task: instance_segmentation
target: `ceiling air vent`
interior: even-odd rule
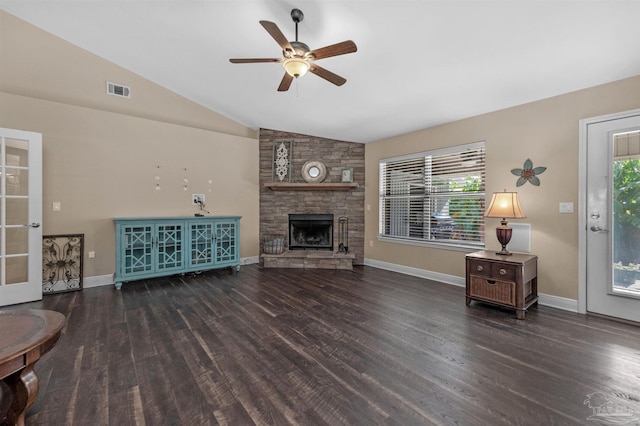
[[[126,98],[131,98],[130,92],[130,88],[126,86],[110,82],[106,82],[107,90],[107,94]]]

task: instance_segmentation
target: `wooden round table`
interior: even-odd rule
[[[51,349],[61,336],[62,329],[65,323],[65,316],[55,311],[45,310],[27,309],[29,310],[10,310],[0,312],[0,381],[0,424],[23,425],[26,413],[36,398],[39,387],[38,379],[34,371],[34,366],[41,356]]]

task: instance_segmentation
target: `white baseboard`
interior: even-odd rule
[[[400,273],[441,282],[457,286],[465,287],[465,281],[464,277],[459,277],[411,267],[365,258],[364,263],[365,265]]]
[[[449,275],[407,266],[390,263],[372,259],[365,258],[364,265],[368,266],[432,280],[461,287],[465,287],[465,278],[456,276]],[[551,295],[539,293],[538,304],[564,310],[578,313],[578,304],[577,300]]]
[[[107,275],[84,277],[83,280],[83,288],[89,288],[102,286],[109,285],[114,285],[113,274],[109,274]]]
[[[572,299],[551,295],[539,293],[538,303],[542,305],[551,307],[567,311],[578,313],[578,300]]]
[[[259,256],[251,256],[253,257],[249,257],[241,258],[241,265],[243,265],[254,264],[259,263]]]

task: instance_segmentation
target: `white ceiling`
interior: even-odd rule
[[[358,142],[372,141],[609,82],[640,74],[640,1],[518,0],[489,1],[485,0],[400,1],[334,0],[198,0],[0,0],[1,9],[251,128],[267,128]],[[281,49],[257,21],[272,20],[291,41],[295,38],[290,12],[296,6],[306,15],[299,27],[299,39],[314,49],[349,39],[357,44],[359,52],[321,60],[318,64],[346,78],[347,83],[339,88],[310,73],[294,82],[288,92],[276,92],[284,71],[279,63],[230,64],[228,58],[281,57]]]

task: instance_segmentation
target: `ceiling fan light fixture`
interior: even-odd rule
[[[287,73],[293,77],[297,78],[305,75],[310,68],[310,63],[306,60],[302,58],[298,57],[293,57],[285,60],[283,65]]]

